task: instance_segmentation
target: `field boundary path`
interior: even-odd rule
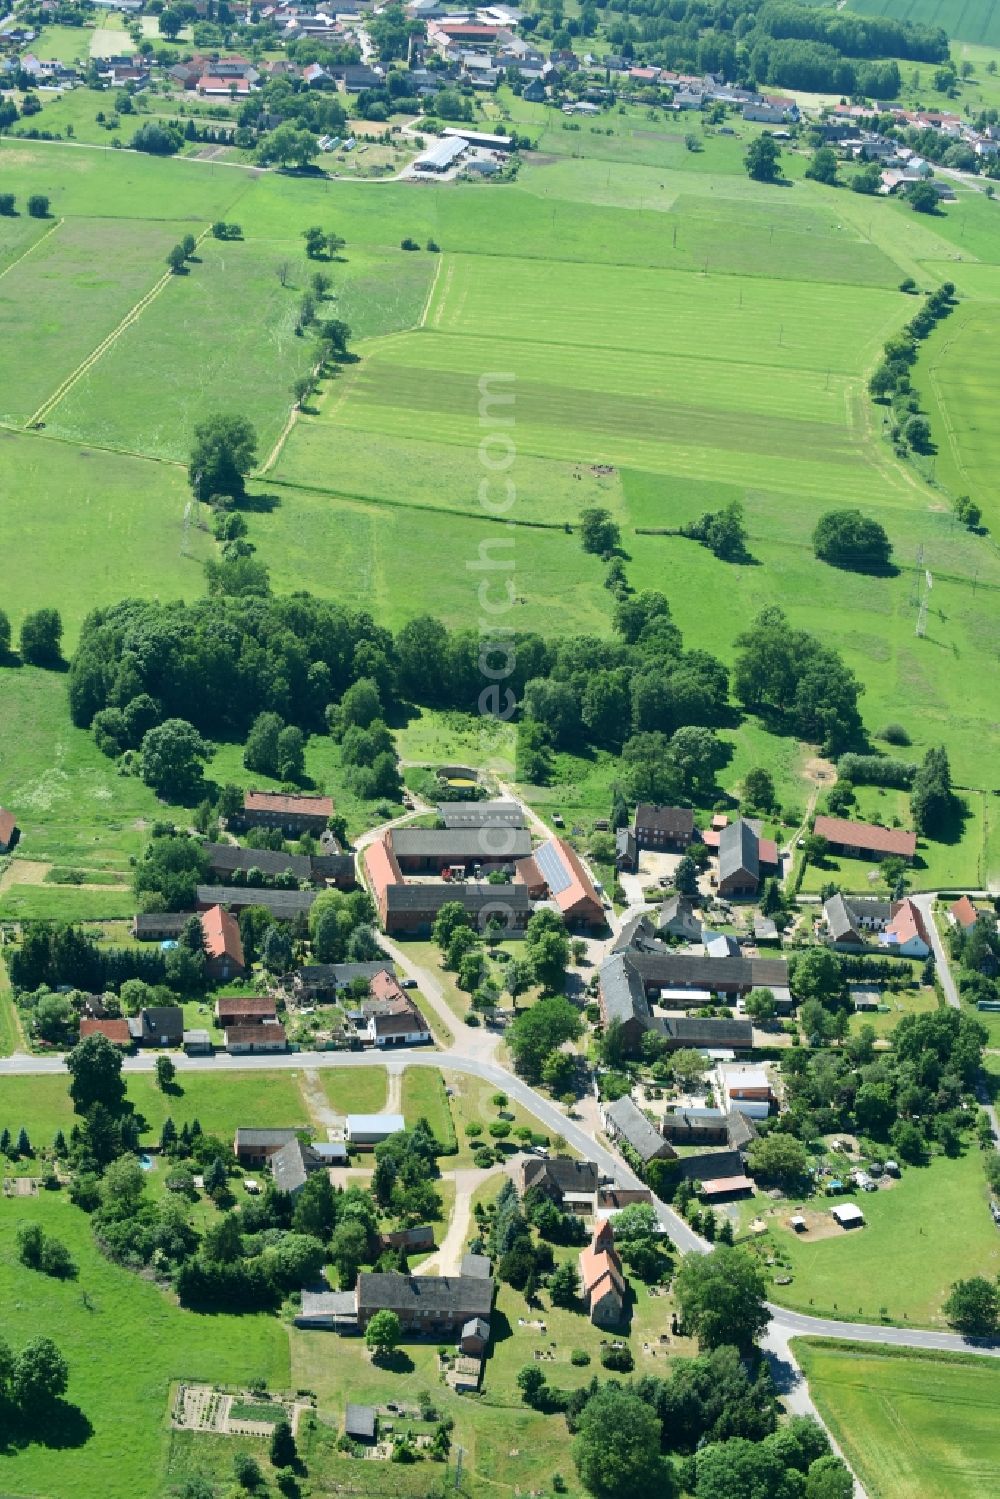
[[[0,273],[0,280],[31,254],[53,233],[65,223],[64,217],[55,221],[30,245],[7,266]]]
[[[128,328],[137,321],[143,312],[162,292],[174,278],[174,272],[168,269],[125,315],[118,324],[56,389],[26,422],[26,430],[37,428],[80,379],[89,371]],[[200,245],[209,232],[208,226],[197,236],[196,247]]]

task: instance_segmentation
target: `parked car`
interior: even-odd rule
[[[416,980],[412,978],[405,978],[400,981],[400,987],[404,989],[416,989],[418,985]]]

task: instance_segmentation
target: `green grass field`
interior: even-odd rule
[[[871,1499],[980,1499],[1000,1487],[1000,1439],[994,1414],[1000,1390],[1000,1370],[994,1360],[970,1356],[924,1355],[797,1338],[793,1348],[808,1378],[810,1393]]]
[[[179,1378],[233,1382],[261,1376],[278,1390],[289,1387],[288,1334],[275,1317],[201,1316],[181,1309],[155,1285],[110,1263],[95,1248],[88,1216],[70,1204],[65,1193],[46,1194],[5,1204],[0,1215],[0,1293],[5,1337],[18,1347],[44,1332],[56,1340],[71,1367],[68,1400],[79,1413],[63,1423],[59,1437],[18,1450],[5,1449],[2,1482],[5,1495],[70,1499],[84,1492],[119,1499],[165,1493],[170,1436],[167,1420],[170,1383]],[[37,1222],[67,1245],[79,1269],[78,1280],[57,1281],[20,1266],[14,1240],[17,1223],[27,1218]]]
[[[866,1226],[806,1243],[787,1224],[796,1205],[788,1202],[766,1212],[769,1234],[749,1241],[762,1253],[768,1247],[779,1248],[792,1284],[773,1286],[773,1299],[803,1313],[878,1322],[884,1308],[888,1320],[920,1326],[945,1328],[941,1308],[954,1279],[975,1275],[995,1276],[1000,1270],[1000,1240],[988,1210],[988,1193],[979,1152],[973,1148],[957,1159],[935,1158],[928,1167],[907,1167],[898,1185],[873,1193],[860,1193],[850,1199],[863,1208]],[[807,1209],[825,1215],[836,1199],[814,1198]],[[755,1208],[765,1214],[758,1198]]]
[[[942,27],[951,37],[1000,47],[1000,19],[992,0],[850,0],[851,8],[862,14],[881,15],[934,27]]]
[[[338,1114],[345,1115],[349,1113],[379,1113],[385,1110],[387,1091],[387,1075],[384,1067],[374,1065],[370,1067],[320,1071],[318,1075],[324,1093],[332,1109]]]

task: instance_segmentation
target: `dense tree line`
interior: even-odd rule
[[[822,744],[824,753],[838,753],[864,738],[857,704],[864,687],[832,649],[807,631],[794,629],[779,606],[767,607],[735,641],[739,650],[733,673],[733,684],[738,698],[750,710],[768,713],[803,739]]]
[[[70,925],[30,922],[23,925],[20,944],[8,948],[5,954],[12,986],[17,991],[31,992],[44,987],[54,989],[66,985],[93,993],[118,989],[126,980],[139,979],[150,984],[163,983],[166,973],[164,955],[158,950],[149,951],[138,948],[100,948],[94,939],[79,928]]]
[[[917,359],[919,342],[928,337],[940,320],[950,314],[955,304],[955,284],[947,280],[928,295],[915,315],[899,333],[889,338],[884,345],[883,358],[872,373],[868,384],[869,392],[876,401],[890,404],[892,411],[891,435],[902,453],[909,447],[917,452],[927,452],[931,437],[929,421],[920,412],[919,397],[912,384],[911,371]],[[973,520],[966,520],[970,524],[978,524],[978,512]]]
[[[813,89],[891,99],[899,94],[900,80],[894,57],[941,63],[948,59],[948,40],[943,30],[882,17],[864,16],[778,0],[769,0],[757,10],[748,0],[614,0],[599,5],[610,45],[625,56],[684,72],[712,72],[741,85]],[[570,22],[557,17],[557,45],[570,45]],[[571,26],[586,32],[582,17]]]

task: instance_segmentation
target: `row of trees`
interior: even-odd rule
[[[62,662],[61,648],[62,630],[61,616],[56,609],[43,608],[24,616],[19,633],[19,656],[23,663],[46,668],[58,667]],[[0,609],[0,665],[11,656],[13,638],[10,620],[7,614]]]
[[[911,372],[917,358],[918,343],[927,337],[939,321],[951,312],[955,304],[955,284],[947,280],[928,295],[916,315],[908,322],[900,333],[889,338],[884,345],[883,358],[872,373],[868,383],[869,392],[876,401],[891,406],[893,417],[893,436],[917,452],[928,451],[931,436],[929,422],[920,412],[919,397],[912,384]],[[936,206],[937,198],[928,184],[919,184],[929,189]]]

